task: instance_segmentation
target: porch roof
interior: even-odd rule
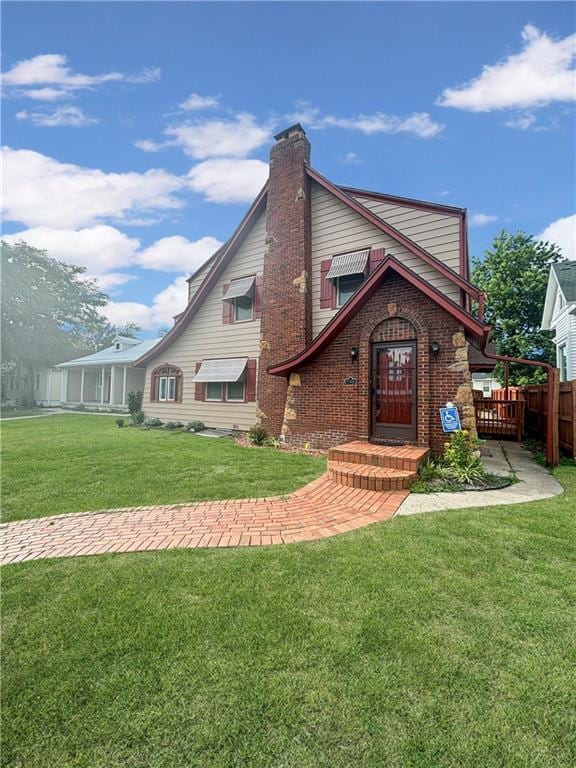
[[[65,368],[84,367],[110,365],[130,365],[161,340],[157,338],[155,339],[147,339],[140,341],[129,348],[117,350],[115,344],[97,352],[61,363],[56,366],[58,368]]]

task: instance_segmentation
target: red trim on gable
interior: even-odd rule
[[[475,298],[479,297],[480,291],[460,275],[434,256],[426,251],[412,240],[391,225],[381,219],[356,200],[313,169],[308,166],[307,171],[309,177],[315,181],[376,227],[399,242],[412,252],[462,289]]]
[[[338,188],[350,195],[388,202],[393,204],[404,205],[422,210],[426,210],[431,212],[444,213],[448,215],[460,215],[464,209],[458,207],[445,205],[422,200],[409,198],[356,188],[342,185],[338,185]]]
[[[357,292],[331,320],[309,346],[296,356],[268,368],[267,372],[272,375],[285,376],[300,367],[321,352],[342,330],[357,312],[377,291],[386,273],[391,270],[398,274],[430,298],[459,322],[477,339],[482,340],[488,335],[490,328],[481,323],[456,303],[425,281],[391,255],[386,257]]]
[[[181,318],[173,327],[157,344],[131,364],[135,367],[142,366],[154,358],[173,343],[183,332],[195,315],[200,307],[220,278],[223,270],[230,261],[244,240],[252,224],[265,208],[268,181],[264,186],[252,204],[236,230],[225,246],[221,250],[215,264],[182,314]]]

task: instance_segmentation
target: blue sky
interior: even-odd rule
[[[152,335],[183,307],[185,277],[231,234],[263,180],[272,134],[299,118],[311,138],[313,166],[336,182],[469,208],[471,253],[480,256],[499,229],[522,230],[558,241],[568,258],[575,258],[574,9],[570,3],[251,3],[16,3],[4,4],[3,45],[3,142],[6,146],[5,230],[9,240],[18,235],[62,260],[84,264],[108,291],[112,299],[108,312],[113,322],[137,321]]]

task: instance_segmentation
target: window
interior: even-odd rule
[[[120,350],[121,346],[120,342],[116,342],[115,347],[115,348],[117,351]]]
[[[245,384],[244,380],[234,382],[230,382],[226,384],[226,401],[239,401],[243,402],[245,398]]]
[[[567,381],[568,377],[568,364],[566,343],[558,347],[558,366],[560,370],[560,381]]]
[[[249,321],[253,319],[253,309],[254,303],[252,294],[246,296],[242,296],[235,298],[233,304],[234,318],[234,322],[238,322]]]
[[[179,367],[166,365],[155,369],[152,374],[151,391],[151,400],[162,402],[177,402],[181,401],[182,378],[182,372]]]
[[[205,401],[222,401],[222,384],[218,382],[207,382],[205,385]]]
[[[35,381],[35,389],[38,391],[40,388],[40,374],[36,374]]]
[[[354,274],[352,275],[346,275],[337,278],[337,306],[342,307],[352,296],[365,280],[365,274]]]

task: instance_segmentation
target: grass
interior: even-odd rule
[[[17,417],[39,415],[47,412],[44,409],[35,407],[7,406],[3,406],[0,411],[0,419],[4,419]]]
[[[241,448],[228,439],[212,439],[160,430],[117,429],[115,417],[63,414],[41,419],[8,422],[3,425],[3,521],[56,514],[113,508],[216,499],[253,497],[287,493],[305,484],[325,471],[325,460],[321,458],[266,449]]]
[[[576,686],[576,544],[575,540],[576,472],[567,466],[556,471],[567,493],[539,503],[405,517],[321,542],[258,549],[188,550],[40,561],[4,567],[3,765],[7,768],[245,768],[572,768],[576,762],[575,694]]]

